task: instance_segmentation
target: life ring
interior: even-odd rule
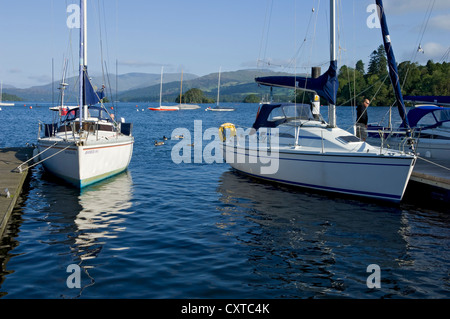
[[[226,129],[230,129],[230,137],[235,136],[236,136],[236,129],[234,124],[230,123],[223,123],[219,128],[219,136],[222,142],[226,141],[226,135],[224,134],[224,130]]]

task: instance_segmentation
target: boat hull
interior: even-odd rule
[[[206,109],[205,110],[205,111],[209,111],[222,112],[228,112],[236,110],[232,108],[208,108]]]
[[[150,107],[147,109],[154,111],[177,111],[180,109],[176,106],[173,107],[169,106],[162,106],[160,107]]]
[[[256,155],[245,148],[237,146],[231,146],[225,143],[223,148],[225,161],[236,170],[255,177],[279,183],[325,191],[366,197],[397,202],[401,201],[414,166],[416,157],[412,156],[366,156],[346,154],[320,153],[311,153],[285,149],[280,149],[277,155],[270,155],[262,156]],[[262,173],[262,167],[268,168],[268,163],[274,164],[278,160],[276,170],[271,173]]]
[[[76,146],[74,142],[59,141],[55,146],[53,140],[44,138],[38,141],[38,150],[40,154],[39,158],[47,171],[77,187],[82,188],[122,172],[127,169],[132,156],[133,146],[133,139],[129,138],[124,140]]]

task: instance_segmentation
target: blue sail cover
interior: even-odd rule
[[[84,71],[84,90],[83,88],[84,94],[84,104],[82,105],[94,105],[100,102],[101,99],[105,96],[103,88],[100,90],[96,92],[95,91],[90,81],[88,76],[87,71]]]
[[[404,104],[403,97],[401,91],[399,74],[398,73],[397,66],[392,46],[391,45],[390,37],[383,5],[382,0],[376,0],[376,3],[380,17],[380,21],[382,32],[384,46],[386,53],[388,61],[389,73],[391,82],[393,86],[396,99],[396,104],[401,118],[405,123],[408,128],[408,120],[406,116],[406,110]]]
[[[328,103],[335,105],[336,103],[337,90],[339,85],[337,74],[337,61],[330,61],[330,67],[325,73],[317,78],[311,78],[291,76],[276,76],[258,77],[254,80],[260,84],[270,86],[291,88],[307,90],[316,92],[320,96],[326,99]]]

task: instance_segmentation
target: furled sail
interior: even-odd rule
[[[376,0],[376,3],[380,20],[380,24],[381,26],[384,46],[386,53],[388,61],[389,73],[390,79],[393,86],[396,99],[396,103],[398,110],[400,116],[404,123],[406,127],[409,127],[408,122],[406,115],[406,111],[401,91],[400,82],[397,66],[393,50],[391,43],[390,37],[383,5],[382,0]]]
[[[337,61],[330,61],[330,67],[326,72],[317,78],[312,78],[292,76],[277,76],[257,77],[254,81],[262,85],[297,89],[316,92],[320,96],[326,99],[331,104],[335,105],[336,103],[337,90],[339,85],[337,74]]]
[[[84,105],[93,105],[99,103],[101,99],[105,97],[104,91],[103,88],[99,90],[96,92],[91,82],[87,73],[85,70],[84,75],[84,90],[83,88],[84,94]]]

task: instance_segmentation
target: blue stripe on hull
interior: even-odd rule
[[[296,186],[310,188],[320,190],[335,192],[348,194],[353,195],[383,199],[385,199],[396,202],[400,202],[402,198],[401,196],[380,193],[359,191],[339,188],[329,187],[303,183],[289,181],[257,175],[245,172],[235,168],[234,169],[244,174],[260,179],[281,183]]]

